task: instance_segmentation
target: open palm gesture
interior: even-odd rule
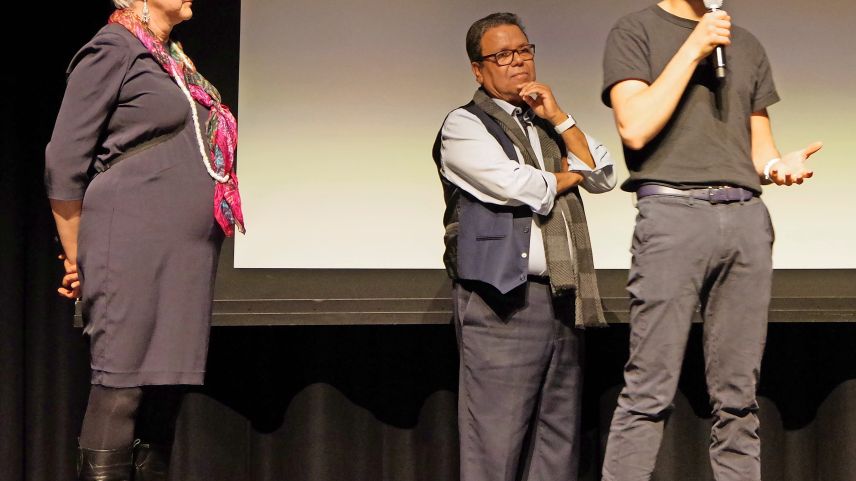
[[[822,148],[823,144],[820,142],[814,142],[804,149],[794,151],[787,154],[770,167],[770,180],[777,185],[785,185],[802,184],[804,180],[812,177],[813,171],[806,166],[807,159]]]

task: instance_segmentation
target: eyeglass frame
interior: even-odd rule
[[[504,49],[499,51],[492,54],[480,56],[478,60],[480,63],[487,59],[493,57],[493,61],[499,66],[507,66],[514,62],[514,53],[521,57],[521,59],[525,61],[534,59],[535,53],[535,44],[530,43],[520,48],[516,49]],[[500,64],[499,60],[496,56],[504,52],[511,52],[511,56],[509,58],[509,62],[504,64]],[[523,59],[523,54],[519,51],[523,49],[531,49],[532,57],[527,59]]]

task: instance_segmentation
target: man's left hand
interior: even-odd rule
[[[770,169],[770,180],[777,185],[784,185],[789,186],[795,184],[802,184],[804,180],[812,177],[813,171],[805,165],[807,159],[822,148],[822,142],[814,142],[804,149],[797,150],[783,156],[780,161],[775,163]]]
[[[559,106],[549,86],[535,81],[525,83],[519,86],[519,95],[529,106],[535,114],[539,117],[549,121],[555,126],[567,120],[568,116]]]

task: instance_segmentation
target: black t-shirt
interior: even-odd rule
[[[760,180],[751,159],[750,114],[765,108],[779,100],[766,54],[760,42],[747,30],[734,26],[732,30],[732,44],[726,49],[727,77],[721,85],[715,77],[710,57],[698,65],[672,117],[660,133],[641,150],[635,151],[624,147],[624,156],[631,177],[621,185],[623,190],[635,191],[641,183],[653,183],[685,188],[709,185],[729,185],[742,187],[761,193]],[[672,15],[656,5],[621,18],[610,32],[605,50],[602,101],[611,108],[609,93],[614,84],[624,80],[635,79],[651,84],[656,80],[696,26],[697,22]]]

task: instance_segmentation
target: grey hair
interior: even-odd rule
[[[133,4],[134,0],[112,0],[112,2],[117,9],[122,9],[130,7]]]
[[[497,26],[508,25],[513,25],[519,27],[526,36],[526,32],[521,19],[516,14],[505,12],[500,12],[491,14],[473,23],[467,32],[466,41],[466,48],[469,59],[473,62],[478,62],[482,60],[481,43],[482,38],[486,31]]]

